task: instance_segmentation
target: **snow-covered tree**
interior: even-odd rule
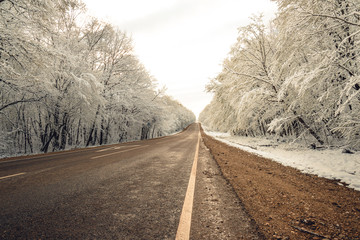
[[[31,111],[36,108],[35,106],[47,96],[47,92],[43,87],[40,76],[42,71],[47,68],[48,59],[51,57],[51,53],[46,47],[46,39],[44,36],[51,34],[53,19],[53,2],[40,0],[36,1],[25,0],[23,1],[11,1],[5,0],[0,2],[0,110],[0,126],[2,135],[5,140],[1,146],[11,152],[13,148],[11,144],[15,144],[20,148],[24,148],[25,151],[31,150],[30,122],[26,115],[26,111]],[[31,109],[26,108],[25,106],[31,106]],[[6,141],[6,139],[12,139],[12,141]]]
[[[359,36],[359,1],[332,0],[334,1],[314,1],[310,2],[304,1],[278,1],[280,12],[276,20],[279,31],[280,41],[286,46],[290,46],[284,54],[293,65],[285,78],[282,88],[282,93],[279,97],[285,100],[290,97],[291,106],[286,109],[284,119],[295,120],[307,130],[321,143],[330,138],[340,138],[347,135],[348,144],[355,146],[359,138],[359,127],[355,116],[359,116],[359,93],[356,80],[359,73],[359,66],[357,60],[359,50],[358,46]],[[296,96],[289,96],[288,92],[293,92]],[[275,122],[272,127],[280,127]],[[345,132],[355,134],[350,137]],[[287,121],[276,121],[281,124]],[[350,119],[350,125],[346,124]],[[337,135],[340,131],[343,135]],[[345,128],[339,127],[347,125]]]
[[[307,136],[318,144],[336,144],[345,139],[348,145],[355,148],[360,148],[360,131],[359,124],[360,98],[359,65],[358,61],[360,25],[359,0],[304,1],[286,0],[278,0],[279,11],[276,18],[266,30],[259,19],[254,18],[250,25],[240,28],[238,39],[224,63],[224,70],[208,85],[208,90],[214,91],[214,99],[201,115],[205,123],[217,128],[223,123],[220,119],[209,117],[215,116],[214,112],[222,112],[225,117],[226,129],[234,134],[253,135],[275,134],[292,136],[296,138]]]
[[[218,124],[225,124],[226,128],[235,134],[254,135],[262,135],[266,134],[266,130],[265,125],[270,122],[281,104],[278,100],[277,95],[280,87],[278,72],[274,68],[275,54],[273,45],[273,40],[266,31],[261,16],[252,18],[252,23],[245,27],[239,28],[239,37],[229,53],[229,57],[223,62],[223,71],[207,86],[207,90],[215,92],[213,106],[218,106],[217,111],[221,111],[223,114],[216,114],[214,121]]]
[[[156,81],[147,71],[134,54],[132,40],[122,31],[111,25],[86,16],[85,5],[79,0],[54,1],[50,0],[33,1],[29,0],[18,1],[2,0],[0,6],[0,155],[54,151],[75,147],[106,144],[161,136],[176,131],[195,120],[194,115],[182,106],[156,89]]]

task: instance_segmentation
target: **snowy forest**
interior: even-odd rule
[[[312,1],[302,0],[274,0],[278,5],[278,11],[275,19],[268,24],[264,22],[262,16],[253,16],[249,25],[239,28],[238,37],[227,57],[223,62],[223,70],[207,86],[207,91],[214,93],[212,101],[199,116],[199,120],[211,130],[229,132],[234,135],[246,136],[287,138],[293,141],[302,141],[315,147],[344,146],[360,151],[360,64],[359,60],[360,46],[360,0],[331,0],[327,1],[317,0]]]
[[[179,131],[195,120],[194,114],[189,110],[157,88],[156,81],[139,61],[134,52],[131,38],[124,32],[109,24],[87,15],[85,4],[78,0],[0,0],[0,156],[5,156],[55,151],[73,148],[114,143],[158,137]]]

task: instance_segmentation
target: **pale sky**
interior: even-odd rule
[[[178,100],[186,107],[194,112],[197,116],[210,101],[212,96],[205,92],[205,85],[222,70],[222,62],[226,57],[232,45],[236,40],[239,27],[248,25],[250,15],[263,13],[266,20],[272,19],[276,10],[276,4],[268,0],[163,0],[84,0],[90,14],[118,26],[121,30],[126,31],[133,39],[135,53],[148,70],[158,81],[159,87],[165,85],[168,89],[167,94]]]

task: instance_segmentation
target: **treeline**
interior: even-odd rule
[[[253,17],[251,23],[247,26],[239,28],[238,38],[224,62],[222,72],[208,84],[207,90],[214,93],[213,101],[202,112],[199,119],[207,126],[214,130],[229,131],[234,135],[253,136],[260,136],[275,135],[299,139],[305,138],[319,146],[323,145],[344,144],[355,149],[360,149],[360,74],[359,70],[360,36],[360,0],[335,0],[323,1],[276,0],[279,9],[276,17],[266,28],[261,17]]]
[[[179,131],[195,120],[195,115],[176,101],[165,95],[163,91],[156,90],[156,81],[149,74],[134,54],[131,40],[124,32],[109,24],[87,16],[85,6],[81,1],[75,0],[50,1],[46,0],[24,0],[18,1],[0,0],[0,156],[39,152],[57,151],[73,147],[80,147],[113,143],[157,137]]]

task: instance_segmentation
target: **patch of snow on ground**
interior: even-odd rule
[[[360,191],[360,152],[356,152],[353,154],[348,154],[342,153],[342,149],[333,149],[313,150],[287,143],[264,138],[256,138],[250,137],[232,136],[227,133],[220,133],[218,132],[204,131],[209,135],[214,137],[227,144],[278,162],[286,166],[290,166],[300,170],[302,172],[316,175],[330,179],[338,179],[349,185],[350,188]]]

